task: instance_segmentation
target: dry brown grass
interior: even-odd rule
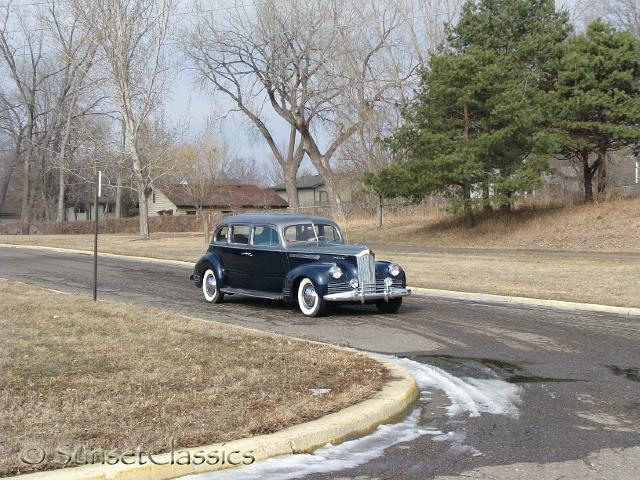
[[[0,476],[33,470],[19,461],[19,450],[30,443],[50,448],[67,443],[120,451],[141,446],[153,452],[165,450],[170,437],[175,437],[178,447],[189,447],[276,431],[286,426],[310,420],[361,401],[380,389],[387,379],[387,371],[378,363],[360,355],[335,348],[270,334],[263,334],[217,323],[190,319],[156,310],[138,308],[110,302],[97,302],[9,281],[0,281],[0,432]],[[330,395],[311,396],[310,388],[331,388]]]
[[[551,204],[524,206],[507,216],[494,215],[482,217],[475,228],[467,229],[457,217],[434,210],[410,208],[388,213],[385,218],[385,226],[381,229],[372,228],[374,218],[361,218],[349,219],[344,226],[350,241],[365,241],[390,244],[462,247],[484,247],[526,249],[621,251],[640,252],[640,198],[630,199],[616,199],[597,204],[580,204],[573,206],[561,207]]]
[[[505,295],[632,307],[640,307],[638,288],[640,284],[640,259],[618,259],[594,257],[550,256],[516,251],[501,253],[410,253],[378,248],[376,254],[378,258],[393,259],[406,269],[410,285],[422,287],[467,292]]]

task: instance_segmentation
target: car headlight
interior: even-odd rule
[[[401,270],[399,265],[395,263],[391,263],[388,267],[388,270],[391,275],[395,277],[399,275]]]
[[[339,266],[335,265],[334,265],[330,268],[329,272],[334,279],[338,279],[343,275],[343,271],[342,270]]]

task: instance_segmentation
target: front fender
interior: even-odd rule
[[[375,266],[376,270],[376,279],[383,279],[390,276],[388,269],[389,265],[394,262],[384,260],[380,260],[382,261],[377,261]],[[400,273],[397,277],[393,277],[394,281],[401,280],[401,287],[406,287],[406,277],[404,269],[400,265]]]
[[[212,252],[208,252],[198,260],[194,268],[193,280],[197,287],[202,287],[202,275],[207,268],[212,268],[214,271],[219,282],[224,286],[224,270],[222,261],[218,255]]]
[[[297,293],[295,287],[298,281],[305,277],[310,278],[313,282],[316,288],[317,293],[322,297],[327,294],[327,288],[330,277],[329,270],[334,263],[315,263],[311,264],[301,265],[289,271],[285,279],[283,292],[285,300],[291,301],[295,300]]]

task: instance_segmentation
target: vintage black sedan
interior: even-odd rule
[[[312,317],[322,315],[329,302],[372,303],[383,313],[395,313],[401,307],[402,297],[410,294],[403,269],[398,264],[388,261],[376,261],[374,253],[365,246],[345,244],[344,237],[336,223],[324,217],[262,214],[242,214],[226,218],[217,225],[207,253],[199,259],[190,278],[203,293],[205,300],[211,303],[221,303],[225,295],[242,295],[297,303],[303,314]]]

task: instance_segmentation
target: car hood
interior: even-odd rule
[[[341,244],[317,242],[309,242],[307,243],[297,243],[293,245],[289,245],[287,249],[289,253],[293,253],[298,252],[308,254],[312,253],[319,254],[323,254],[349,256],[354,256],[364,252],[368,251],[368,247],[364,245],[357,245]]]

